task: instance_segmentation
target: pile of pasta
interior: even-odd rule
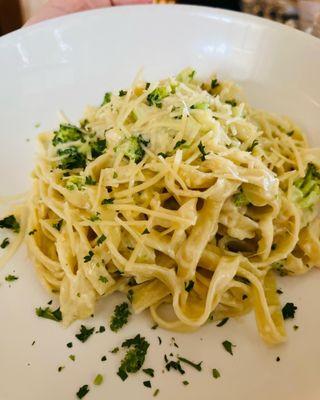
[[[318,182],[319,150],[310,148],[299,128],[287,119],[254,109],[244,102],[239,87],[231,82],[218,80],[215,75],[206,81],[199,80],[194,70],[186,69],[176,76],[154,83],[144,82],[139,75],[131,87],[118,93],[106,93],[101,106],[87,108],[78,126],[63,121],[55,132],[43,133],[39,136],[39,154],[33,174],[33,188],[28,207],[28,247],[40,279],[50,291],[59,293],[64,325],[93,314],[97,300],[118,291],[129,294],[135,314],[149,309],[153,319],[160,327],[177,331],[187,331],[197,329],[208,321],[240,316],[254,310],[260,335],[267,343],[281,343],[286,337],[276,283],[276,275],[299,275],[320,264],[319,186]]]

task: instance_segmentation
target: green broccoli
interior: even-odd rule
[[[233,197],[233,201],[234,203],[237,207],[246,206],[250,203],[249,202],[246,196],[243,192],[242,188],[240,188],[239,192],[235,193]]]
[[[95,142],[91,142],[90,144],[91,148],[91,152],[92,156],[94,159],[100,156],[104,153],[107,146],[107,144],[106,139],[99,139]]]
[[[169,95],[168,91],[167,91],[166,87],[159,87],[155,89],[152,92],[148,94],[147,99],[147,104],[150,106],[155,105],[159,108],[163,107],[162,106],[162,100]]]
[[[85,178],[81,176],[72,176],[70,177],[69,177],[66,183],[66,188],[71,191],[76,190],[74,189],[81,190],[84,188],[85,182]]]
[[[300,208],[304,209],[311,208],[320,198],[320,174],[317,170],[314,164],[310,163],[309,162],[305,176],[302,178],[297,179],[294,183],[296,190],[294,193],[294,201],[298,204]]]
[[[132,136],[128,139],[127,144],[127,148],[125,152],[125,156],[132,160],[137,164],[142,160],[145,154],[145,150],[144,150],[143,146],[147,146],[149,143],[149,141],[144,139],[141,135],[137,136]]]
[[[59,130],[54,132],[54,137],[52,141],[52,145],[56,146],[60,143],[65,143],[75,141],[82,139],[83,139],[83,133],[78,127],[68,124],[60,124],[60,128]]]
[[[85,168],[86,164],[86,155],[80,152],[78,148],[74,146],[64,149],[59,149],[57,153],[58,155],[63,157],[60,161],[58,168],[62,169],[66,169]]]

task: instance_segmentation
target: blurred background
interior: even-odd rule
[[[302,30],[320,38],[320,0],[154,0],[154,3],[169,3],[192,4],[208,6],[229,9],[244,12],[274,20]],[[47,0],[0,0],[0,35],[8,33],[21,27],[30,17],[34,15]]]

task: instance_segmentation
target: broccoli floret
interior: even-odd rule
[[[147,102],[149,106],[155,105],[159,108],[163,107],[162,106],[162,100],[169,95],[168,91],[167,91],[166,87],[158,87],[150,93],[149,94],[147,97]]]
[[[70,177],[69,177],[66,183],[66,188],[71,191],[76,190],[81,190],[84,188],[85,182],[85,178],[81,176],[72,176]]]
[[[243,192],[242,188],[240,188],[239,192],[234,195],[233,197],[233,201],[234,203],[237,207],[246,206],[250,203],[249,202],[246,196]]]
[[[94,159],[100,156],[104,153],[107,146],[107,143],[105,139],[99,139],[95,142],[93,142],[90,144],[91,148],[91,152],[92,156]]]
[[[60,124],[60,128],[59,131],[55,131],[54,133],[54,137],[52,141],[52,145],[56,146],[60,143],[64,143],[74,141],[76,141],[83,138],[83,133],[78,127],[68,124]]]
[[[294,183],[294,185],[297,190],[294,195],[294,199],[300,207],[300,208],[304,209],[311,208],[320,198],[320,174],[317,170],[314,164],[309,163],[307,168],[306,175],[302,178],[297,179]]]
[[[59,156],[63,156],[58,167],[58,168],[62,169],[66,169],[85,168],[86,164],[86,155],[80,152],[78,148],[74,146],[64,149],[59,149],[57,153]]]
[[[138,136],[131,136],[128,140],[127,144],[127,148],[125,152],[125,156],[134,161],[136,164],[140,162],[143,158],[145,154],[145,150],[144,150],[143,146],[147,146],[150,142],[146,140],[140,135]]]

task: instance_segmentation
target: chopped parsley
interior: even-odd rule
[[[96,376],[93,382],[95,386],[96,385],[98,386],[101,385],[103,382],[103,376],[100,374],[96,375]]]
[[[103,101],[101,105],[102,106],[110,102],[111,102],[111,97],[112,93],[110,92],[106,92],[108,93],[105,93]]]
[[[212,89],[213,89],[219,86],[218,80],[216,79],[212,79],[211,82],[211,86],[210,84],[211,88]]]
[[[229,341],[227,340],[225,340],[222,344],[225,350],[232,355],[233,355],[232,347],[233,347],[237,346],[233,344]]]
[[[39,317],[48,319],[59,322],[60,321],[62,320],[62,314],[59,307],[55,310],[54,311],[50,309],[50,307],[43,308],[39,307],[40,308],[36,308],[36,315]]]
[[[110,329],[114,332],[116,332],[124,326],[128,321],[128,319],[131,314],[128,303],[124,302],[123,303],[116,306],[112,315],[110,323]]]
[[[105,284],[109,281],[108,280],[107,277],[100,275],[99,277],[99,281],[100,281]]]
[[[32,234],[33,236],[36,231],[37,233],[37,229],[34,229],[27,234],[29,235],[31,236]]]
[[[75,355],[69,355],[69,359],[73,361],[74,363],[75,359]]]
[[[206,160],[206,156],[210,153],[206,152],[205,147],[202,142],[201,140],[199,144],[198,143],[198,148],[201,154],[201,160],[204,161]]]
[[[85,184],[88,185],[96,185],[97,182],[90,176],[86,176],[85,179]]]
[[[100,246],[106,239],[106,237],[103,233],[97,240],[97,245]]]
[[[111,353],[115,354],[119,351],[119,347],[115,347],[114,349],[110,351]]]
[[[19,279],[17,276],[9,274],[9,275],[6,276],[5,279],[7,282],[12,282]]]
[[[101,361],[103,362],[107,360],[107,357],[106,356],[102,356]]]
[[[215,326],[220,327],[221,327],[226,324],[229,319],[228,317],[227,317],[223,319]]]
[[[91,261],[92,258],[94,254],[93,251],[90,250],[88,254],[88,256],[87,254],[84,258],[84,263],[86,263],[90,261]]]
[[[295,312],[297,309],[297,307],[293,304],[295,303],[286,303],[286,304],[282,309],[282,314],[284,319],[294,318],[295,314]]]
[[[279,293],[279,295],[283,294],[283,291],[281,289],[277,289],[276,291],[278,295]]]
[[[184,380],[182,383],[184,383],[182,384],[186,386],[189,385],[189,381]]]
[[[148,375],[152,377],[154,377],[154,369],[150,368],[145,369],[141,370]]]
[[[170,156],[170,153],[169,152],[165,153],[161,152],[156,155],[161,156],[164,158],[164,159]]]
[[[95,328],[87,328],[86,326],[82,325],[81,325],[80,329],[80,333],[79,333],[75,335],[76,338],[83,343],[86,342],[93,333]]]
[[[153,397],[155,397],[159,394],[160,390],[158,389],[157,388],[153,394]]]
[[[294,130],[287,132],[287,135],[291,137],[294,133]]]
[[[10,244],[9,238],[6,237],[5,240],[4,238],[0,246],[3,250],[4,249]]]
[[[162,343],[162,339],[158,336],[157,338],[158,338],[159,345],[163,344]]]
[[[72,348],[73,347],[73,343],[72,342],[68,342],[67,345],[68,348]]]
[[[147,104],[150,106],[154,105],[159,108],[163,107],[162,106],[162,100],[169,95],[166,88],[164,87],[159,87],[155,89],[152,92],[148,94],[147,99]]]
[[[247,149],[246,151],[248,152],[252,152],[255,147],[259,144],[259,141],[256,139],[254,139],[252,143]]]
[[[127,93],[128,92],[124,90],[120,90],[119,93],[119,97],[122,97],[126,95]]]
[[[214,368],[213,370],[212,368],[212,376],[216,379],[217,379],[221,376],[219,371],[218,370]]]
[[[170,369],[173,369],[177,371],[182,375],[186,373],[185,372],[181,366],[180,361],[173,361],[173,360],[169,362],[168,361],[167,357],[165,355],[165,361],[168,363],[165,365],[165,369],[166,367],[167,371],[170,371]]]
[[[97,213],[91,216],[90,219],[93,223],[94,222],[101,220],[100,215],[100,214],[98,211]]]
[[[298,325],[294,325],[293,328],[295,331],[299,329],[299,326]]]
[[[144,381],[143,384],[145,387],[151,388],[151,382],[149,381]]]
[[[121,362],[120,366],[117,373],[118,375],[123,381],[127,379],[128,373],[132,373],[136,372],[142,368],[149,345],[143,336],[142,338],[138,333],[134,338],[126,340],[122,343],[122,347],[127,348],[127,352],[124,358]]]
[[[129,289],[127,294],[127,298],[130,303],[132,304],[133,300],[133,294],[134,294],[132,289]]]
[[[89,391],[89,387],[88,385],[84,385],[81,387],[80,388],[76,394],[79,399],[81,399],[87,395]]]
[[[176,144],[175,143],[174,150],[182,146],[186,143],[186,140],[182,139],[183,140],[179,140]]]
[[[55,222],[52,226],[59,231],[60,231],[63,223],[63,219],[59,220],[56,224]]]
[[[58,368],[58,372],[60,372],[66,367],[64,366],[59,366]]]
[[[150,328],[154,330],[158,328],[158,324],[156,324],[152,326],[152,327]]]
[[[10,215],[10,216],[3,218],[5,219],[0,220],[0,228],[6,228],[12,230],[16,233],[19,233],[20,231],[20,225],[15,216],[14,215]]]
[[[148,229],[146,228],[142,233],[142,235],[147,234],[149,234],[150,233]]]
[[[194,285],[194,281],[192,280],[190,280],[187,285],[185,281],[185,289],[188,293],[189,292],[193,289]]]
[[[231,105],[233,107],[237,106],[237,103],[235,99],[231,99],[233,100],[226,100],[225,103]]]
[[[111,198],[107,199],[103,199],[101,203],[101,205],[106,205],[115,203],[114,202],[114,198]]]
[[[280,357],[278,356],[277,355],[276,361],[279,362],[280,361]]]
[[[177,356],[178,360],[191,366],[197,370],[200,371],[202,370],[201,363],[202,365],[202,361],[198,363],[195,363],[183,357]]]

